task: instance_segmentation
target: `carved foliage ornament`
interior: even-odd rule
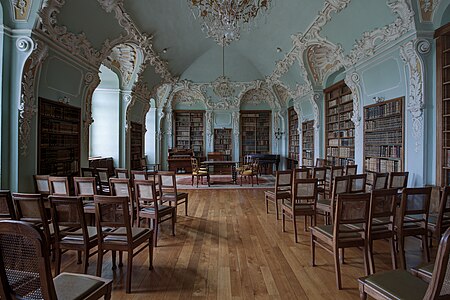
[[[419,4],[421,20],[425,22],[432,22],[434,13],[439,5],[441,1],[442,0],[417,0]]]
[[[360,122],[361,118],[360,113],[360,77],[358,73],[354,72],[352,73],[347,73],[345,80],[346,85],[348,86],[352,93],[353,103],[353,114],[351,119],[355,126],[355,129],[360,128],[358,127],[362,124]],[[358,134],[359,130],[355,130],[355,133]]]
[[[39,41],[35,43],[29,38],[27,37],[18,40],[16,44],[20,51],[24,51],[31,48],[35,45],[35,49],[27,60],[24,67],[21,86],[21,95],[19,107],[19,132],[20,152],[24,157],[27,153],[28,147],[31,135],[31,123],[33,117],[37,111],[35,93],[35,81],[37,72],[48,54],[48,48],[46,44]]]
[[[13,14],[15,21],[27,21],[29,16],[29,13],[31,9],[32,5],[32,0],[11,0],[12,4],[13,12]]]
[[[92,117],[92,96],[95,90],[99,84],[100,82],[100,78],[98,74],[99,73],[95,73],[90,72],[86,73],[84,79],[84,83],[87,87],[87,89],[85,97],[85,114],[83,126],[84,126],[84,140],[87,145],[89,138],[89,128],[90,126],[94,121]]]
[[[127,44],[122,44],[114,47],[111,52],[109,56],[102,62],[109,68],[115,68],[120,72],[122,81],[122,88],[126,87],[130,84],[132,77],[133,73],[135,70],[137,62],[137,50],[134,46]]]
[[[236,139],[238,139],[240,135],[240,112],[238,111],[233,111],[232,114],[233,132],[234,135]]]

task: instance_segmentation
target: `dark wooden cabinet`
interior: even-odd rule
[[[192,149],[194,156],[201,157],[205,155],[204,142],[204,111],[175,111],[175,148],[182,150],[187,150]]]
[[[437,184],[444,186],[450,185],[450,22],[442,27],[436,30],[435,34],[436,44],[436,121],[436,127],[437,169]]]
[[[298,128],[299,123],[298,116],[295,110],[292,107],[288,109],[288,110],[289,136],[289,146],[288,159],[292,161],[291,163],[296,164],[298,164],[299,156],[299,150],[300,144]]]
[[[79,174],[80,166],[80,138],[81,112],[80,108],[42,98],[39,98],[38,115],[38,174],[61,176],[75,176]]]
[[[302,165],[305,166],[314,166],[314,120],[309,120],[311,121],[306,121],[302,123]]]
[[[241,111],[241,155],[242,157],[249,154],[266,154],[271,153],[271,111]]]
[[[330,165],[346,165],[349,163],[354,162],[355,153],[354,144],[354,124],[351,120],[353,112],[353,101],[351,91],[346,85],[343,80],[324,90],[325,98],[325,143],[326,157]]]
[[[142,124],[131,122],[130,139],[130,169],[133,170],[138,170],[142,169],[141,162],[141,158],[143,158],[143,128]]]
[[[223,156],[227,158],[227,160],[231,158],[232,156],[232,145],[233,147],[232,138],[232,129],[230,128],[223,128],[219,129],[214,129],[214,152],[222,154]],[[209,156],[211,154],[208,154],[208,158]]]

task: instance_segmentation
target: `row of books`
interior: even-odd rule
[[[345,121],[337,123],[328,124],[328,130],[337,130],[342,129],[340,130],[347,129],[353,129],[354,127],[354,125],[352,121],[348,120]]]
[[[378,130],[376,131],[391,130],[402,130],[402,120],[400,116],[396,117],[386,118],[381,119],[373,120],[366,121],[364,124],[366,132],[367,131]]]
[[[378,172],[396,172],[401,171],[402,167],[402,162],[399,160],[390,160],[384,159],[370,158],[366,158],[365,161],[365,168],[367,171]]]
[[[365,109],[365,119],[368,120],[375,118],[384,117],[392,115],[401,113],[401,102],[399,101],[392,101],[394,102],[389,102],[382,105],[371,107]]]
[[[354,137],[354,130],[353,128],[351,129],[343,130],[328,132],[328,138],[339,138],[337,137],[343,138]]]
[[[365,143],[368,144],[401,144],[402,142],[402,132],[400,131],[394,131],[392,132],[379,132],[376,134],[366,134],[365,137]]]
[[[402,146],[397,145],[393,146],[387,145],[378,146],[374,146],[370,145],[365,147],[365,156],[373,156],[391,158],[401,158],[402,154]]]
[[[354,149],[350,147],[343,147],[339,148],[329,147],[327,149],[327,156],[331,156],[348,157],[354,157]]]

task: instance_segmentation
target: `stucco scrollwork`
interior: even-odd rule
[[[425,22],[431,22],[433,21],[434,13],[439,5],[441,1],[442,0],[416,0],[418,1],[418,5],[420,9],[420,16],[422,21]]]
[[[409,79],[406,81],[409,82],[409,92],[407,104],[407,109],[410,113],[412,118],[412,133],[415,140],[415,152],[418,152],[421,145],[421,139],[423,135],[424,127],[424,114],[423,112],[425,107],[424,98],[424,68],[423,63],[415,47],[417,44],[413,40],[400,47],[400,55],[405,64],[409,74]]]
[[[13,12],[14,19],[17,21],[27,21],[29,16],[30,11],[32,6],[32,0],[11,0]]]
[[[111,69],[114,68],[119,71],[122,80],[121,84],[123,88],[127,87],[130,83],[132,79],[132,76],[136,68],[137,60],[137,50],[134,45],[125,44],[121,44],[114,47],[108,57],[103,62],[104,65]]]
[[[126,109],[126,114],[125,129],[127,133],[128,133],[131,128],[131,122],[130,115],[131,117],[131,112],[136,103],[136,97],[134,97],[130,94],[125,94],[123,97],[123,99],[126,103],[127,104]]]
[[[293,108],[297,115],[299,120],[297,124],[297,131],[300,136],[302,135],[302,126],[303,114],[301,108],[300,103],[297,99],[294,103]]]
[[[22,37],[21,37],[16,40],[16,48],[21,52],[26,52],[32,49],[34,45],[34,44],[33,40],[30,37],[24,36]]]
[[[85,97],[85,114],[83,123],[84,131],[84,141],[87,145],[89,136],[89,128],[94,121],[92,115],[92,97],[95,90],[100,82],[100,78],[97,73],[87,72],[84,77],[84,83],[87,87],[87,91]]]
[[[21,91],[20,103],[18,108],[19,112],[19,132],[20,152],[23,156],[27,155],[29,141],[31,137],[32,119],[37,111],[35,92],[36,75],[48,54],[48,48],[46,44],[39,41],[35,43],[30,39],[26,38],[28,45],[35,45],[34,50],[28,58],[25,64],[22,76]]]
[[[207,144],[207,145],[210,149],[212,147],[213,133],[213,112],[209,110],[208,109],[205,113],[205,124],[206,122],[205,132]]]
[[[320,124],[320,112],[319,107],[317,103],[318,103],[319,100],[320,102],[321,96],[319,93],[315,93],[311,95],[310,101],[313,107],[314,123],[315,134],[317,135],[319,134]]]
[[[240,135],[240,112],[238,111],[234,111],[233,110],[232,115],[233,133],[235,137],[236,140],[238,140]]]
[[[350,72],[346,74],[345,81],[346,85],[348,86],[352,93],[353,103],[353,114],[351,118],[351,120],[354,124],[355,128],[355,133],[356,137],[359,133],[359,130],[356,130],[361,126],[360,103],[361,92],[360,85],[360,77],[358,73],[354,72]]]

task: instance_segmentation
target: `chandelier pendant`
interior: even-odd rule
[[[254,26],[257,18],[260,14],[260,11],[266,11],[270,8],[271,0],[188,0],[191,9],[195,17],[202,20],[202,30],[206,33],[207,37],[211,37],[221,46],[229,45],[231,42],[239,40],[241,28]]]

